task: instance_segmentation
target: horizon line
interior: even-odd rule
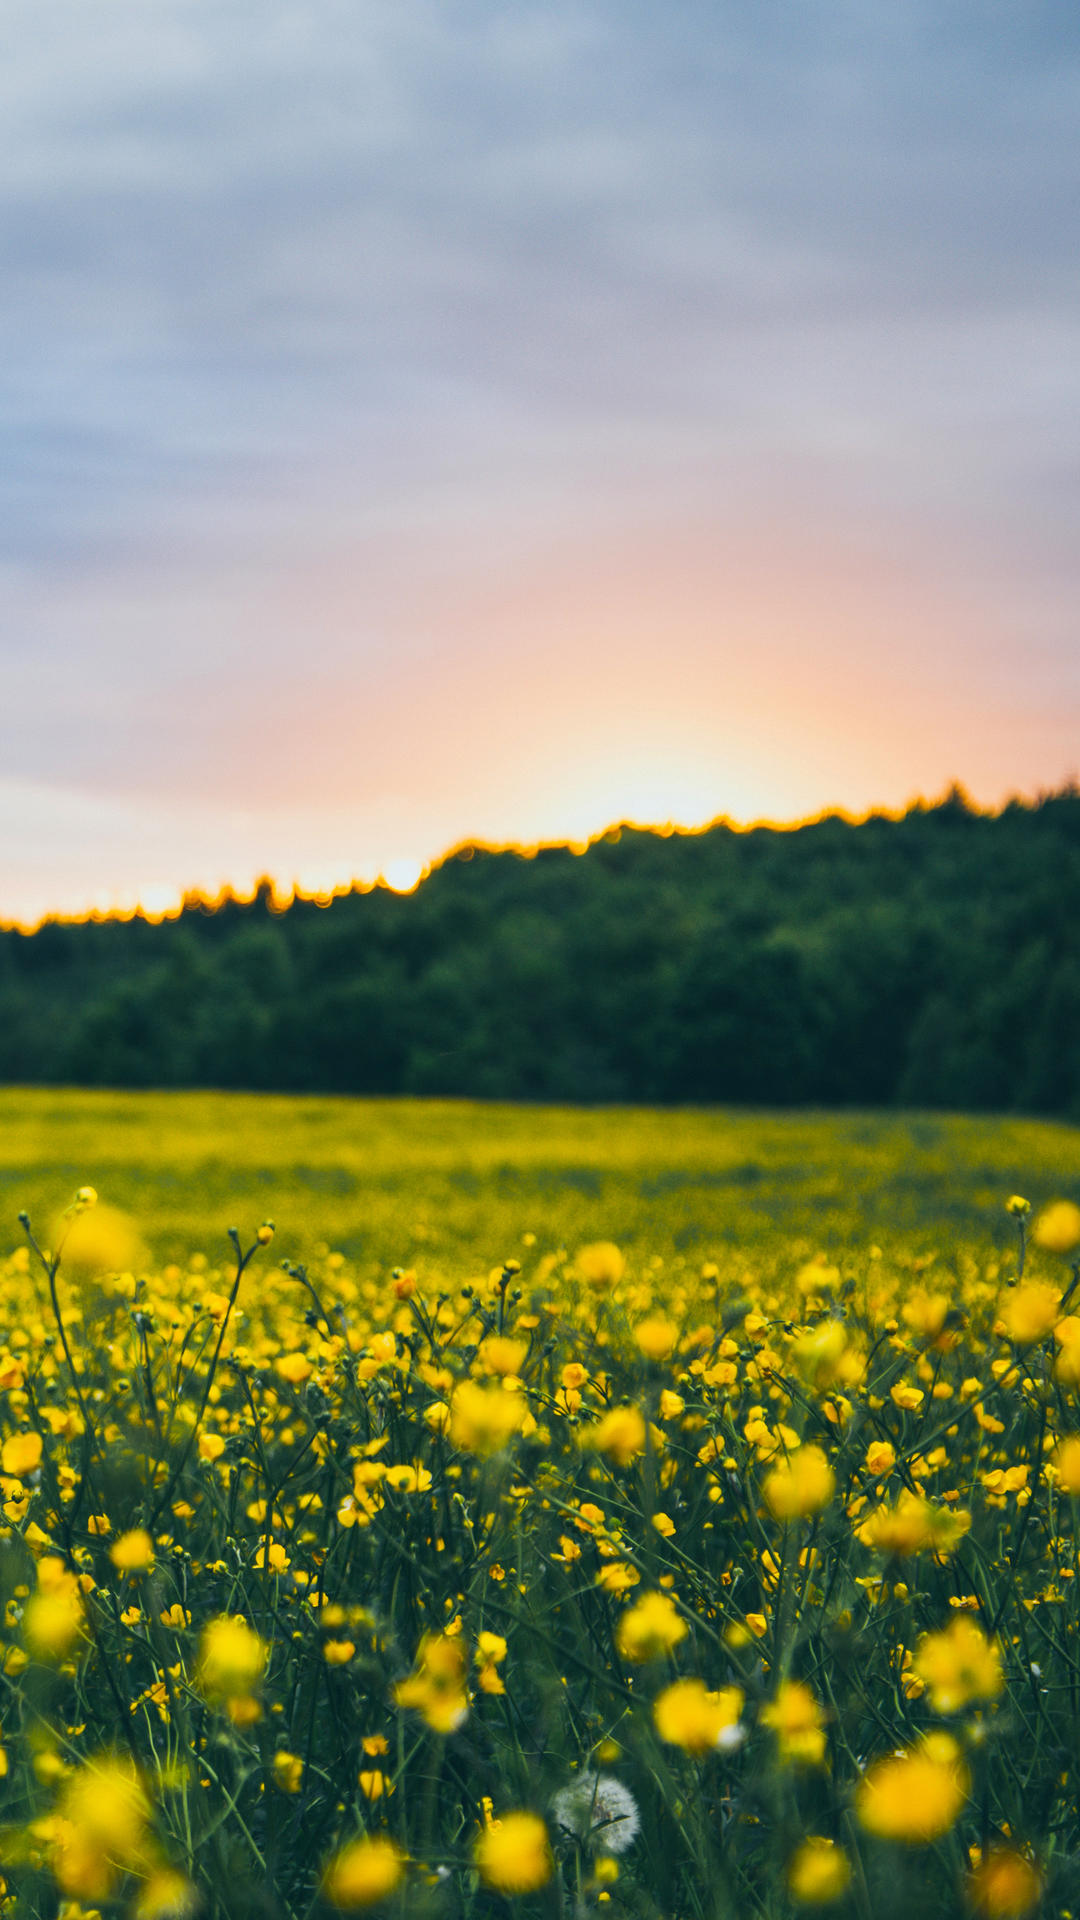
[[[306,888],[296,878],[285,886],[270,872],[258,873],[247,888],[228,881],[212,894],[198,887],[179,889],[174,902],[158,909],[140,901],[129,907],[91,907],[77,912],[46,911],[32,921],[0,917],[0,933],[18,932],[30,937],[47,925],[72,926],[143,921],[154,926],[181,919],[189,910],[213,914],[232,904],[248,906],[268,890],[269,911],[282,915],[298,902],[328,908],[336,899],[382,890],[404,897],[416,892],[432,875],[454,860],[478,854],[514,854],[529,860],[546,851],[567,851],[578,857],[625,832],[649,834],[659,838],[695,838],[720,828],[740,835],[760,831],[792,833],[835,819],[852,828],[878,818],[898,822],[913,813],[933,811],[957,801],[967,813],[983,818],[997,818],[1016,805],[1033,812],[1049,800],[1080,794],[1076,778],[1068,778],[1060,786],[1026,794],[1012,792],[997,804],[978,805],[961,781],[949,781],[935,799],[919,793],[897,807],[877,805],[856,812],[839,805],[826,806],[813,813],[785,820],[763,815],[742,821],[723,813],[697,823],[616,819],[584,838],[558,837],[527,842],[466,836],[423,864],[394,860],[372,877],[355,874],[330,888]],[[400,881],[389,876],[396,867]]]

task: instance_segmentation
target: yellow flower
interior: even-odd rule
[[[731,1687],[714,1692],[707,1691],[701,1679],[685,1678],[675,1682],[659,1694],[653,1704],[654,1721],[661,1739],[699,1757],[722,1746],[735,1746],[738,1740],[738,1725],[745,1698],[742,1689]]]
[[[305,1763],[300,1757],[285,1750],[280,1750],[274,1754],[272,1763],[274,1783],[280,1790],[289,1794],[295,1794],[300,1791]]]
[[[501,1376],[515,1376],[519,1374],[528,1352],[528,1340],[495,1334],[487,1337],[480,1344],[477,1357],[485,1372]]]
[[[625,1260],[619,1248],[611,1242],[596,1242],[581,1248],[576,1258],[576,1268],[579,1276],[590,1286],[599,1291],[612,1288],[618,1284],[625,1272]]]
[[[799,1681],[783,1681],[774,1700],[761,1708],[760,1721],[772,1729],[777,1737],[777,1750],[780,1760],[792,1764],[818,1765],[823,1761],[825,1750],[825,1735],[821,1707],[808,1686]]]
[[[553,1861],[545,1823],[535,1814],[523,1810],[511,1812],[485,1826],[475,1843],[474,1858],[483,1884],[498,1892],[509,1896],[531,1893],[546,1885],[553,1873]]]
[[[5,1439],[0,1454],[0,1465],[4,1474],[17,1478],[27,1478],[39,1469],[42,1457],[43,1443],[40,1435],[32,1432],[14,1434]]]
[[[356,1652],[356,1646],[352,1640],[331,1638],[325,1642],[322,1650],[323,1658],[327,1665],[334,1666],[346,1665],[352,1660]]]
[[[63,1272],[78,1282],[86,1282],[106,1274],[130,1271],[140,1265],[143,1250],[135,1227],[125,1214],[112,1207],[99,1205],[79,1212],[66,1223],[57,1223],[54,1242],[60,1253]]]
[[[953,1551],[970,1528],[971,1516],[966,1510],[939,1506],[905,1488],[893,1507],[878,1507],[857,1530],[859,1541],[880,1553],[905,1556],[928,1550],[945,1557]]]
[[[620,1617],[616,1632],[616,1644],[623,1657],[635,1663],[641,1663],[667,1654],[687,1636],[688,1626],[680,1616],[673,1601],[665,1594],[653,1591],[645,1594]]]
[[[582,1444],[591,1446],[610,1457],[620,1466],[626,1466],[645,1451],[646,1428],[643,1416],[638,1408],[633,1406],[621,1406],[612,1409],[594,1425],[582,1433]]]
[[[322,1893],[327,1902],[340,1910],[351,1911],[375,1905],[389,1896],[401,1883],[405,1870],[405,1858],[393,1840],[383,1835],[361,1837],[342,1849],[329,1864],[322,1880]]]
[[[287,1571],[291,1563],[290,1558],[282,1544],[276,1541],[267,1542],[263,1540],[255,1557],[254,1564],[256,1568],[276,1574],[281,1574]]]
[[[838,1367],[847,1346],[847,1334],[841,1322],[833,1319],[828,1319],[801,1334],[792,1343],[792,1356],[802,1375],[812,1383],[826,1385],[836,1378]]]
[[[399,1707],[417,1711],[434,1731],[445,1734],[455,1731],[465,1720],[470,1702],[465,1683],[466,1662],[465,1653],[456,1637],[445,1634],[428,1634],[421,1640],[413,1673],[394,1687],[394,1698]]]
[[[504,1638],[490,1631],[483,1631],[479,1634],[474,1657],[475,1663],[479,1669],[478,1682],[482,1691],[494,1695],[505,1694],[505,1686],[497,1671],[497,1666],[507,1658],[507,1644]]]
[[[998,1304],[999,1317],[1008,1338],[1016,1345],[1029,1345],[1042,1338],[1051,1331],[1058,1316],[1060,1305],[1059,1290],[1045,1282],[1025,1282],[1002,1296]]]
[[[968,1615],[960,1615],[943,1631],[924,1636],[918,1644],[912,1663],[913,1670],[928,1688],[933,1709],[940,1714],[955,1714],[974,1700],[994,1698],[1005,1686],[998,1643],[989,1638]]]
[[[135,1572],[144,1571],[152,1567],[154,1560],[154,1548],[152,1539],[146,1530],[139,1528],[123,1533],[109,1549],[109,1557],[119,1572]]]
[[[876,1477],[884,1477],[890,1473],[895,1462],[895,1448],[888,1441],[875,1441],[868,1446],[865,1458],[868,1471]]]
[[[304,1353],[294,1351],[278,1357],[274,1364],[276,1373],[289,1384],[300,1385],[309,1379],[313,1371],[311,1363]]]
[[[679,1336],[679,1327],[663,1315],[653,1315],[640,1322],[634,1331],[634,1340],[639,1350],[645,1358],[655,1361],[666,1359],[672,1352],[677,1344]]]
[[[618,1594],[629,1592],[632,1588],[640,1583],[640,1572],[628,1563],[613,1559],[600,1568],[596,1576],[595,1583],[609,1593]],[[580,1549],[575,1548],[575,1557],[580,1557]]]
[[[197,1684],[205,1697],[215,1703],[247,1699],[265,1671],[269,1650],[266,1643],[241,1616],[217,1616],[208,1623],[201,1636],[197,1666]]]
[[[931,1293],[926,1288],[918,1288],[908,1298],[901,1308],[902,1318],[910,1330],[917,1336],[925,1340],[933,1340],[941,1333],[952,1303],[949,1295],[942,1292]]]
[[[522,1394],[508,1391],[501,1387],[484,1388],[468,1379],[458,1384],[451,1402],[449,1432],[453,1446],[485,1457],[500,1451],[523,1426],[528,1409]]]
[[[1063,1384],[1076,1386],[1080,1381],[1080,1318],[1070,1313],[1057,1322],[1054,1328],[1054,1339],[1058,1350],[1054,1370],[1055,1378]]]
[[[1015,1217],[1023,1217],[1030,1213],[1031,1207],[1030,1202],[1024,1197],[1014,1194],[1006,1201],[1006,1212]]]
[[[38,1660],[59,1662],[68,1655],[83,1632],[85,1621],[82,1592],[78,1577],[67,1569],[59,1557],[48,1555],[38,1563],[37,1590],[26,1604],[22,1624],[23,1637],[30,1653]]]
[[[1010,1849],[993,1848],[975,1868],[968,1882],[969,1897],[974,1908],[988,1920],[1021,1920],[1036,1908],[1042,1896],[1042,1879],[1034,1865],[1022,1855]]]
[[[835,1487],[835,1476],[823,1451],[815,1446],[806,1446],[778,1465],[767,1477],[763,1486],[763,1497],[774,1517],[785,1522],[818,1512],[828,1504]]]
[[[432,1473],[421,1465],[400,1464],[387,1469],[384,1478],[385,1485],[395,1490],[408,1493],[428,1491],[432,1485]]]
[[[825,1253],[819,1253],[801,1268],[796,1276],[796,1285],[799,1292],[804,1298],[832,1292],[839,1284],[841,1279],[840,1270],[829,1262]]]
[[[916,1747],[898,1755],[880,1759],[869,1768],[860,1785],[856,1801],[857,1816],[864,1828],[880,1837],[913,1845],[929,1844],[951,1829],[967,1797],[970,1780],[955,1741],[943,1733],[931,1733]]]
[[[925,1399],[924,1391],[907,1382],[899,1382],[890,1389],[890,1397],[901,1410],[914,1412],[920,1409]]]
[[[846,1889],[851,1877],[851,1866],[847,1854],[831,1838],[811,1834],[800,1846],[789,1862],[787,1874],[788,1891],[795,1901],[810,1905],[823,1905],[838,1899]]]
[[[1080,1208],[1070,1201],[1058,1201],[1046,1208],[1037,1219],[1032,1234],[1033,1242],[1042,1250],[1062,1255],[1070,1255],[1080,1246]]]
[[[201,1901],[197,1890],[180,1871],[166,1867],[155,1869],[140,1890],[133,1909],[133,1920],[185,1920],[199,1911]]]
[[[1064,1493],[1074,1496],[1080,1494],[1080,1435],[1072,1434],[1063,1437],[1053,1455],[1053,1462],[1057,1471],[1057,1483]]]
[[[21,1361],[4,1348],[0,1352],[0,1389],[19,1391],[25,1384],[25,1370]]]
[[[53,1860],[53,1872],[63,1892],[98,1899],[108,1897],[119,1874],[146,1866],[150,1802],[132,1762],[107,1753],[84,1764],[66,1778],[59,1801],[58,1842]]]

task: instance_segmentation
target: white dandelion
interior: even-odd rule
[[[626,1851],[638,1833],[640,1822],[638,1807],[631,1791],[612,1775],[584,1771],[555,1795],[551,1803],[552,1817],[557,1827],[589,1845],[595,1845],[614,1855]]]
[[[717,1750],[722,1752],[736,1750],[747,1737],[747,1729],[740,1723],[736,1722],[721,1729],[715,1744]]]

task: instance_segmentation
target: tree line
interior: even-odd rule
[[[47,920],[36,931],[0,931],[0,1077],[8,1082],[124,1087],[210,1087],[598,1102],[909,1105],[1023,1111],[1080,1118],[1080,790],[1073,786],[1032,803],[1012,802],[996,815],[977,812],[957,789],[939,803],[854,824],[834,815],[795,829],[713,827],[693,835],[616,828],[584,852],[457,850],[410,895],[357,887],[325,905],[299,897],[282,909],[264,882],[251,900],[189,901],[176,919]]]

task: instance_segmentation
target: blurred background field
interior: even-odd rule
[[[1015,1236],[1002,1204],[1016,1190],[1038,1204],[1080,1184],[1080,1129],[1024,1119],[942,1115],[621,1108],[567,1109],[420,1099],[364,1099],[204,1093],[120,1093],[7,1088],[0,1091],[0,1252],[19,1243],[18,1212],[25,1207],[44,1228],[83,1182],[135,1216],[150,1252],[159,1259],[223,1253],[229,1225],[248,1233],[267,1215],[277,1221],[276,1253],[301,1260],[333,1247],[368,1269],[402,1264],[453,1277],[523,1253],[524,1236],[535,1235],[537,1253],[604,1237],[642,1258],[704,1260],[734,1249],[774,1246],[779,1233],[793,1254],[885,1242],[914,1256],[950,1257],[950,1249],[1005,1247]]]

